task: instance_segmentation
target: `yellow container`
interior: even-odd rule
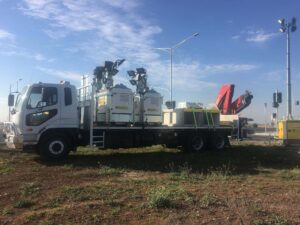
[[[287,120],[285,121],[279,121],[278,124],[278,139],[283,140],[284,143],[287,144],[300,144],[300,120]]]

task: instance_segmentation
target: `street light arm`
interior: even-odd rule
[[[186,38],[173,46],[172,49],[174,50],[181,46],[183,44],[190,39],[191,39],[199,35],[199,33],[194,33],[194,34]]]
[[[170,55],[170,98],[171,102],[173,101],[172,90],[172,72],[173,56],[173,51],[177,48],[181,46],[183,44],[190,39],[199,35],[199,33],[195,33],[190,36],[184,39],[183,40],[172,47],[168,48],[155,48],[155,49],[164,51],[169,53]]]

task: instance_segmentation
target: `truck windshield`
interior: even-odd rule
[[[25,94],[28,88],[28,86],[27,86],[23,88],[20,94],[19,92],[16,98],[15,106],[15,110],[18,111],[20,110],[25,97]]]

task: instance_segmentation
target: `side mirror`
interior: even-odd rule
[[[17,111],[13,108],[10,112],[13,116],[16,112]]]
[[[13,94],[9,94],[8,97],[8,106],[10,107],[14,106],[14,95]]]
[[[36,107],[36,108],[40,108],[41,109],[47,105],[48,104],[44,101],[39,101]]]

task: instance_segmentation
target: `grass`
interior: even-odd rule
[[[172,205],[172,203],[174,196],[171,190],[165,187],[160,187],[151,190],[148,195],[148,204],[150,208],[170,208]]]
[[[0,175],[4,175],[9,174],[13,172],[14,172],[15,169],[13,164],[13,160],[9,159],[1,159],[0,157]]]
[[[62,204],[65,204],[71,202],[82,202],[89,201],[100,200],[104,202],[109,206],[113,207],[115,203],[120,206],[122,204],[118,200],[122,195],[126,194],[132,194],[134,197],[134,190],[127,187],[121,190],[117,188],[112,184],[106,185],[108,184],[102,184],[94,183],[96,184],[91,184],[87,186],[64,186],[59,190],[57,195],[45,204],[44,203],[44,207],[49,208],[54,208],[58,207]]]
[[[82,186],[78,187],[70,186],[66,186],[62,188],[62,190],[56,200],[58,202],[73,201],[78,202],[83,201],[100,199],[102,195],[107,194],[108,194],[108,190],[102,187],[94,186]]]
[[[106,206],[107,205],[111,208],[112,212],[110,212],[114,215],[117,215],[121,210],[122,207],[124,207],[124,203],[120,202],[122,201],[116,200],[110,200],[106,202]]]
[[[217,197],[217,196],[212,193],[208,192],[204,193],[204,194],[200,200],[200,206],[203,208],[208,208],[212,206],[216,206],[220,204],[221,202]]]
[[[283,170],[280,171],[279,174],[280,177],[285,179],[292,180],[300,180],[300,168],[298,167],[295,168]]]
[[[12,209],[6,207],[6,209],[5,207],[2,211],[2,215],[5,215],[3,216],[8,215],[13,215],[14,213]]]
[[[21,188],[21,194],[26,197],[29,196],[38,194],[40,190],[40,188],[37,183],[33,182],[28,182],[30,183],[25,183]]]
[[[272,215],[265,219],[257,219],[252,222],[253,225],[288,225],[290,224],[288,220],[280,216],[276,215]]]
[[[31,215],[27,216],[26,220],[27,224],[28,222],[29,224],[39,220],[44,217],[45,217],[45,213],[32,213]]]
[[[183,205],[187,203],[191,203],[193,200],[191,195],[185,190],[184,189],[172,186],[162,186],[160,187],[156,187],[152,189],[148,192],[147,203],[148,207],[157,209],[164,208],[179,208]]]
[[[101,165],[101,163],[99,163],[99,175],[108,176],[117,176],[121,174],[124,170],[122,169],[114,168],[109,166]]]
[[[9,155],[0,151],[0,162],[10,168],[7,176],[0,176],[0,205],[1,211],[0,224],[11,223],[10,218],[17,224],[160,224],[241,224],[266,225],[273,224],[278,225],[297,224],[298,219],[295,209],[300,207],[300,196],[296,194],[299,187],[300,155],[291,148],[254,146],[234,146],[228,150],[220,152],[204,152],[200,154],[188,154],[176,149],[166,149],[160,146],[150,148],[110,150],[100,151],[96,149],[80,149],[63,162],[51,163],[45,163],[37,157],[16,154]]]
[[[14,204],[14,208],[29,208],[34,205],[34,202],[30,201],[32,200],[23,199],[18,201]]]

